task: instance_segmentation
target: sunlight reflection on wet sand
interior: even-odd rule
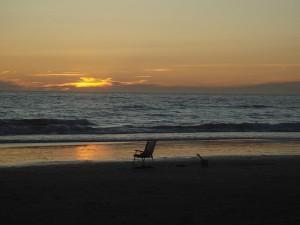
[[[127,161],[132,160],[132,156],[135,149],[144,150],[145,142],[117,142],[113,143],[98,143],[66,145],[61,144],[44,146],[10,146],[0,147],[0,166],[12,166],[28,164],[64,162],[89,161]],[[235,156],[252,155],[299,155],[300,142],[295,141],[285,142],[251,141],[245,140],[243,141],[164,141],[158,142],[154,156],[155,158],[194,157],[198,153],[204,156],[222,156],[231,155]]]
[[[80,146],[76,146],[74,147],[76,159],[79,160],[98,160],[96,159],[108,160],[113,158],[112,152],[108,145],[98,145],[92,144],[90,145]]]

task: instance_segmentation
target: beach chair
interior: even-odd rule
[[[139,150],[135,150],[135,152],[133,156],[134,157],[133,161],[133,165],[135,165],[136,159],[138,158],[142,160],[142,166],[144,166],[146,158],[151,158],[153,163],[153,154],[156,144],[156,140],[149,140],[151,141],[147,141],[145,148],[143,151]]]

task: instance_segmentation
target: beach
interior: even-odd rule
[[[21,224],[131,224],[266,224],[299,224],[300,192],[300,156],[245,156],[241,157],[227,156],[220,157],[214,156],[206,157],[209,161],[209,168],[203,168],[197,158],[156,160],[149,168],[133,168],[131,162],[88,162],[53,165],[17,167],[4,167],[0,169],[1,223],[6,225]]]
[[[300,225],[300,19],[300,0],[271,1],[211,0],[159,0],[155,1],[137,0],[108,1],[84,0],[36,0],[18,1],[0,0],[0,152],[0,225]]]

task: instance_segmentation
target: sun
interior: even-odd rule
[[[96,87],[103,87],[112,86],[112,79],[110,78],[102,79],[97,79],[89,77],[81,77],[79,82],[77,82],[73,83],[73,86],[77,88],[81,88]]]
[[[100,79],[98,79],[90,77],[81,77],[79,81],[77,82],[70,83],[66,83],[58,85],[58,86],[63,87],[69,87],[84,88],[88,88],[105,87],[109,87],[113,85],[113,83],[112,78]]]

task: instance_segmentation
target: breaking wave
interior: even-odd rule
[[[89,121],[84,119],[80,120],[49,119],[48,119],[0,119],[0,135],[23,135],[56,134],[119,134],[142,133],[187,133],[210,132],[300,132],[300,122],[290,123],[278,123],[274,124],[268,123],[210,123],[191,126],[179,125],[170,126],[166,125],[158,126],[142,126],[138,127],[129,125],[116,127],[102,127]]]
[[[0,119],[0,135],[15,135],[38,134],[73,134],[90,133],[94,131],[93,127],[92,129],[93,124],[87,120],[74,120],[52,119]]]

